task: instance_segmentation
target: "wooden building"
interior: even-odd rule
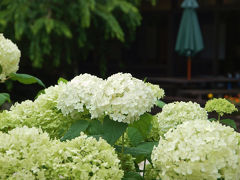
[[[186,68],[187,58],[178,55],[175,51],[176,38],[183,10],[180,7],[182,0],[159,0],[156,6],[152,6],[147,2],[142,5],[141,11],[143,18],[141,27],[138,28],[135,40],[128,49],[121,49],[121,52],[115,53],[117,57],[123,59],[127,68],[124,70],[140,76],[174,76],[186,76]],[[231,73],[235,76],[235,74],[240,72],[240,0],[198,0],[199,6],[197,10],[198,17],[203,36],[204,46],[205,46],[204,50],[194,57],[192,61],[192,76],[201,76],[224,75]]]

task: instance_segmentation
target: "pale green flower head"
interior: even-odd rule
[[[187,180],[185,179],[210,180],[222,179],[229,180],[239,180],[240,174],[240,134],[236,132],[231,128],[223,125],[218,122],[211,122],[207,120],[195,120],[193,121],[187,121],[166,133],[165,138],[161,138],[158,146],[153,149],[151,157],[154,168],[158,175],[163,180]]]
[[[105,114],[115,121],[127,123],[129,124],[133,122],[138,120],[140,116],[147,112],[150,112],[152,107],[155,105],[158,99],[164,97],[164,90],[155,85],[149,83],[145,83],[145,82],[139,79],[132,77],[132,75],[128,73],[117,73],[107,78],[105,87],[104,92],[105,96],[109,99],[109,104],[105,108]]]
[[[84,112],[86,108],[88,110],[90,114],[92,119],[94,118],[98,118],[104,115],[103,107],[107,104],[109,103],[103,96],[104,80],[95,76],[85,73],[86,74],[81,74],[77,76],[67,83],[63,91],[61,91],[57,100],[57,108],[65,115],[70,115]]]
[[[208,100],[205,106],[205,109],[209,112],[213,112],[213,111],[217,112],[220,116],[223,116],[225,114],[230,114],[234,112],[234,111],[238,111],[239,110],[235,107],[236,106],[227,100],[223,98],[215,98],[211,100]]]
[[[0,33],[0,63],[2,70],[2,71],[0,74],[0,81],[5,81],[6,79],[11,73],[15,73],[19,68],[19,64],[21,53],[17,46],[10,40],[5,38],[3,35],[3,34]]]
[[[163,136],[169,129],[177,127],[177,125],[181,124],[186,121],[196,120],[204,120],[208,119],[208,115],[205,109],[203,108],[198,104],[190,101],[191,102],[175,102],[164,105],[162,112],[157,114],[156,117],[158,117],[153,119],[153,129],[155,133],[156,134],[158,130],[158,135]]]
[[[56,100],[57,100],[59,94],[62,90],[65,85],[61,83],[60,85],[52,86],[46,89],[45,88],[45,93],[40,95],[35,101],[27,100],[21,103],[17,103],[11,107],[10,111],[3,111],[0,115],[0,130],[6,132],[10,129],[17,127],[25,126],[32,127],[41,127],[44,131],[48,132],[51,138],[60,138],[67,131],[70,126],[77,118],[77,117],[64,116],[57,108],[57,104]]]
[[[61,179],[66,180],[70,179],[75,180],[83,180],[87,179],[92,180],[113,179],[120,180],[123,176],[123,172],[120,168],[119,160],[114,150],[105,140],[101,139],[98,141],[94,138],[89,138],[83,134],[73,140],[65,142],[61,142],[58,140],[51,140],[47,133],[43,133],[40,129],[23,127],[21,128],[17,128],[12,130],[7,134],[0,132],[0,179],[26,179],[32,180],[37,179],[41,180],[50,179]]]

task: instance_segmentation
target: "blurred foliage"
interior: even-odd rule
[[[128,41],[134,38],[136,28],[141,24],[141,16],[138,8],[141,4],[141,0],[60,0],[0,0],[0,32],[3,32],[7,37],[17,41],[22,51],[32,62],[33,67],[41,68],[47,60],[49,65],[58,66],[63,62],[70,64],[74,61],[80,61],[86,59],[90,52],[94,51],[95,58],[99,58],[99,62],[104,64],[104,51],[101,51],[107,40],[116,39],[122,42]],[[153,5],[156,0],[150,0]]]

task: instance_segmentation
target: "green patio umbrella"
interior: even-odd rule
[[[175,50],[181,55],[188,57],[187,70],[187,77],[189,81],[191,78],[191,57],[198,53],[200,51],[204,48],[201,31],[200,29],[198,20],[197,15],[195,9],[198,8],[198,4],[196,0],[184,0],[180,7],[184,8],[184,9],[179,29],[176,44]]]

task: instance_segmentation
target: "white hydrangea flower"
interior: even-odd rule
[[[138,119],[140,115],[144,114],[145,112],[149,112],[156,102],[158,98],[164,97],[164,91],[157,86],[149,83],[145,83],[138,79],[132,77],[131,74],[125,74],[119,73],[113,75],[106,80],[87,74],[83,74],[76,77],[72,80],[68,82],[65,88],[60,94],[58,100],[57,106],[65,115],[70,114],[77,112],[84,112],[86,108],[90,113],[92,118],[100,118],[105,115],[109,115],[112,120],[121,122],[130,123]]]
[[[134,78],[131,74],[127,73],[118,73],[108,77],[105,88],[105,94],[109,99],[110,103],[105,110],[105,114],[110,116],[114,121],[124,122],[127,123],[131,123],[136,120],[138,120],[140,116],[146,112],[152,111],[150,110],[156,103],[158,99],[164,97],[164,91],[157,86],[158,85],[153,85],[149,83],[145,83],[141,80]]]
[[[187,121],[166,133],[165,138],[161,138],[158,146],[153,149],[151,157],[155,170],[158,171],[158,176],[163,180],[184,180],[188,179],[209,180],[223,179],[228,180],[239,180],[240,174],[240,134],[236,132],[232,128],[224,126],[217,122],[211,122],[207,120],[196,120],[192,121]]]
[[[58,140],[51,140],[47,133],[43,133],[41,129],[23,127],[21,128],[17,128],[5,133],[0,132],[0,179],[75,179],[80,179],[84,180],[87,179],[92,180],[113,179],[120,180],[123,176],[123,172],[120,168],[120,160],[118,159],[113,147],[112,147],[104,140],[100,138],[99,141],[91,137],[89,138],[83,134],[71,141],[61,142]]]
[[[19,64],[21,53],[17,46],[10,40],[5,38],[2,33],[1,35],[0,33],[0,63],[2,70],[2,71],[0,75],[0,79],[1,81],[5,81],[8,76],[12,73],[16,73],[19,68]]]
[[[92,118],[96,118],[104,114],[102,107],[103,106],[108,103],[103,97],[104,80],[95,76],[93,76],[89,74],[82,74],[78,76],[77,76],[69,82],[66,85],[62,92],[60,93],[57,104],[57,108],[61,110],[64,115],[70,114],[76,112],[84,112],[86,107],[86,109],[90,112]]]
[[[183,123],[183,122],[197,119],[198,120],[204,120],[208,118],[208,116],[207,111],[198,104],[194,102],[194,103],[190,101],[191,102],[175,102],[167,104],[163,107],[162,112],[161,112],[156,115],[158,123],[154,123],[155,126],[159,126],[153,128],[158,129],[159,136],[163,136],[169,129],[174,128],[178,125]]]

